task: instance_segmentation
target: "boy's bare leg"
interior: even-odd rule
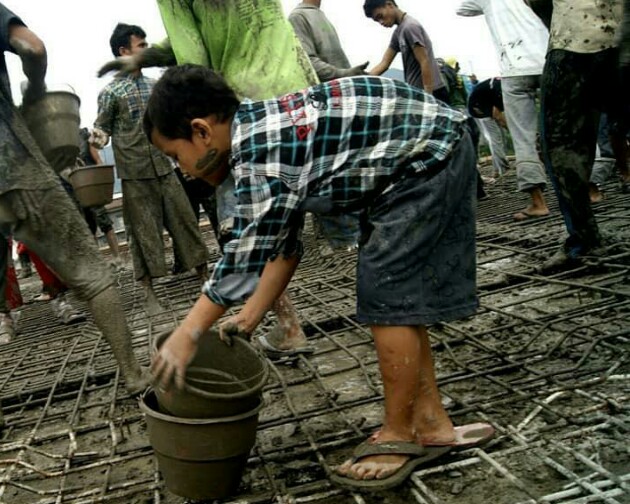
[[[135,394],[142,392],[149,384],[149,375],[139,364],[133,352],[131,341],[131,334],[127,324],[119,294],[114,287],[110,286],[88,301],[88,307],[94,318],[96,324],[108,342],[118,363],[125,382],[125,386],[128,392]]]
[[[449,442],[455,440],[455,433],[453,425],[442,403],[436,380],[435,371],[430,343],[426,327],[419,325],[418,330],[420,334],[420,375],[419,384],[414,411],[415,440],[421,445],[423,441],[442,442]]]
[[[270,344],[279,350],[284,350],[295,349],[307,346],[308,342],[302,328],[295,309],[286,291],[272,304],[272,309],[275,313],[277,317],[279,330],[270,332],[267,336],[267,339]]]
[[[374,337],[384,389],[385,407],[385,416],[383,426],[378,435],[378,442],[399,441],[411,441],[416,439],[415,413],[419,390],[425,390],[425,397],[434,402],[431,380],[432,373],[421,371],[422,365],[428,365],[432,368],[431,354],[422,355],[423,348],[422,335],[427,336],[416,326],[372,326],[371,329]],[[357,479],[379,479],[395,472],[410,458],[403,455],[377,455],[363,458],[356,463],[348,461],[338,468],[339,473]],[[423,411],[423,416],[438,407],[435,403]],[[437,393],[437,403],[442,407]]]
[[[119,246],[117,238],[114,230],[110,229],[105,235],[106,239],[112,255],[112,259],[116,261],[120,260]]]

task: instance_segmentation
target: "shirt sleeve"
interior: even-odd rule
[[[302,254],[301,234],[303,226],[303,213],[299,208],[300,201],[298,195],[294,192],[279,178],[252,175],[237,183],[236,192],[238,202],[235,211],[235,221],[231,240],[225,246],[222,257],[216,265],[211,278],[204,286],[203,291],[214,303],[224,306],[229,306],[245,299],[254,291],[265,264],[281,254],[286,257]]]
[[[482,8],[477,1],[473,0],[464,0],[459,6],[456,11],[457,15],[461,16],[470,17],[482,15],[485,13]]]
[[[396,54],[400,52],[399,35],[400,26],[398,26],[393,33],[390,41],[389,48],[393,50]]]
[[[14,53],[16,52],[11,46],[9,42],[9,29],[11,25],[17,25],[26,26],[21,19],[10,10],[0,3],[0,49],[2,52],[7,51]]]
[[[416,46],[426,47],[426,41],[425,34],[421,26],[417,24],[413,23],[412,25],[411,23],[404,27],[403,36],[408,46],[412,50]]]
[[[111,136],[113,132],[113,126],[115,122],[117,106],[117,103],[114,94],[106,87],[98,94],[98,108],[97,117],[93,126],[100,129]]]
[[[192,8],[192,1],[187,1],[157,0],[158,6],[165,29],[171,46],[175,55],[178,64],[189,63],[208,67],[212,67],[208,51],[204,43],[202,35],[199,30],[199,25]]]
[[[308,56],[312,65],[315,70],[320,81],[325,82],[340,77],[342,73],[340,69],[322,60],[317,53],[314,41],[314,37],[312,29],[305,17],[297,13],[293,13],[289,16],[289,20],[304,50]]]

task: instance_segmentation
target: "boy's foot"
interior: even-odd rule
[[[285,330],[277,324],[266,334],[258,337],[258,342],[260,346],[269,358],[274,359],[302,354],[310,354],[314,352],[314,348],[310,345],[301,327],[291,335],[289,331]]]
[[[598,184],[593,183],[589,183],[589,198],[591,203],[597,203],[601,202],[604,198],[604,196]]]
[[[341,465],[331,477],[332,481],[344,487],[369,489],[373,491],[385,490],[403,483],[416,467],[426,464],[449,452],[451,447],[424,447],[412,441],[396,440],[397,439],[385,440],[385,436],[379,436],[378,441],[367,440],[358,446],[353,452],[353,456]]]
[[[208,267],[206,263],[203,263],[203,264],[196,267],[195,269],[202,283],[203,283],[207,282],[209,278]]]
[[[516,221],[522,221],[548,216],[550,212],[546,206],[542,208],[538,207],[529,206],[523,210],[514,214],[512,218]]]

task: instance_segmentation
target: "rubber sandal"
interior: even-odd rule
[[[392,474],[382,479],[360,480],[334,473],[330,475],[331,481],[340,486],[354,490],[378,491],[390,489],[403,483],[417,467],[428,463],[446,454],[452,449],[448,446],[432,447],[424,447],[412,442],[398,441],[393,441],[380,443],[365,441],[355,449],[351,461],[355,463],[365,457],[377,455],[406,455],[411,458]]]
[[[424,447],[449,446],[455,449],[465,449],[480,446],[490,441],[495,436],[495,430],[493,426],[487,423],[474,423],[455,427],[455,440],[448,442],[437,442],[426,440],[422,440]]]

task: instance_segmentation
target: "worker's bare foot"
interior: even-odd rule
[[[128,392],[133,396],[139,395],[147,389],[151,382],[151,375],[149,367],[140,367],[140,371],[133,376],[125,376],[125,387]]]
[[[604,196],[598,185],[590,182],[589,187],[589,198],[591,203],[598,203],[602,201],[604,197]]]
[[[530,219],[535,218],[543,217],[549,215],[549,210],[547,206],[535,206],[531,205],[519,212],[518,212],[513,215],[513,219],[516,221],[522,221]]]

